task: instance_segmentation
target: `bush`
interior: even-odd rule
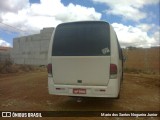
[[[22,65],[14,64],[13,65],[13,61],[10,59],[5,59],[7,60],[0,61],[0,72],[1,74],[12,73],[23,72],[38,71],[46,71],[46,67],[42,67],[30,65],[20,64]]]
[[[5,59],[4,61],[0,61],[0,73],[7,73],[14,72],[13,68],[12,70],[13,61],[9,58]]]

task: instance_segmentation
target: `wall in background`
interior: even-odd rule
[[[48,50],[50,40],[52,33],[54,29],[55,28],[42,28],[44,29],[40,31],[40,34],[37,34],[26,36],[15,38],[13,40],[13,49],[11,53],[11,58],[13,59],[14,63],[19,64],[39,65],[45,65],[47,64]]]
[[[127,69],[134,70],[138,70],[151,72],[160,73],[160,47],[153,47],[151,48],[141,48],[127,49],[123,49],[123,53],[126,58],[126,60],[124,64],[124,68]]]

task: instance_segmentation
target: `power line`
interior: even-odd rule
[[[20,31],[25,32],[25,33],[27,32],[20,29],[10,25],[0,22],[2,24],[12,28],[17,30]]]

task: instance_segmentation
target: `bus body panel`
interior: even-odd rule
[[[109,80],[109,73],[110,61],[110,57],[108,56],[98,57],[100,56],[69,56],[65,57],[53,56],[52,59],[52,68],[54,69],[53,72],[53,79],[55,84],[70,85],[83,85],[96,86],[96,85],[100,86],[105,86],[108,84]]]

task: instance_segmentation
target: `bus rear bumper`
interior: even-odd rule
[[[109,82],[108,86],[90,86],[74,85],[62,85],[54,84],[52,77],[49,77],[48,80],[48,88],[49,94],[58,95],[72,96],[83,97],[99,97],[114,98],[118,97],[119,91],[119,85],[117,81],[117,79],[111,79]]]

